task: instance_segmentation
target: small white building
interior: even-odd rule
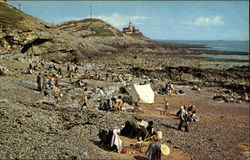
[[[135,34],[141,33],[139,29],[136,29],[134,25],[133,25],[131,21],[129,21],[129,23],[128,27],[123,28],[123,33],[128,34],[137,33]]]

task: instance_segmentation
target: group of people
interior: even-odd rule
[[[45,89],[53,89],[53,88],[58,86],[58,82],[59,80],[56,76],[55,74],[51,75],[49,75],[46,73],[42,74],[40,72],[37,76],[37,90],[40,91],[44,90]]]
[[[183,126],[185,128],[185,132],[188,132],[189,130],[190,124],[197,121],[198,120],[196,116],[195,106],[193,105],[188,106],[190,107],[182,106],[181,106],[179,111],[178,111],[176,115],[180,118],[180,122],[178,128],[180,130],[181,130]]]
[[[78,73],[79,71],[79,69],[77,65],[68,63],[67,66],[67,72],[69,73],[68,77],[71,78],[72,78],[74,73]]]
[[[140,100],[133,102],[132,97],[125,96],[121,96],[122,95],[118,96],[112,96],[111,98],[104,100],[106,101],[100,102],[99,108],[100,110],[111,111],[126,111],[137,112],[141,112],[143,111],[138,102]]]
[[[155,130],[153,121],[151,121],[147,122],[141,119],[140,120],[139,118],[138,123],[139,128],[145,127],[147,131],[147,133],[145,133],[149,135],[146,135],[145,135],[144,139],[148,139],[149,138],[156,141],[161,141],[163,137],[162,136],[162,130],[161,132],[160,128],[156,128]]]
[[[160,160],[161,158],[161,154],[163,154],[168,155],[170,151],[169,152],[169,148],[165,145],[161,144],[162,136],[162,132],[159,128],[155,129],[154,128],[154,124],[152,120],[148,122],[141,119],[136,120],[138,121],[132,124],[128,121],[126,122],[124,127],[120,130],[118,126],[113,129],[108,131],[102,130],[100,131],[98,135],[100,139],[100,144],[104,145],[105,146],[111,150],[120,153],[125,153],[127,149],[124,149],[123,143],[119,135],[126,136],[132,138],[137,138],[137,142],[133,145],[138,148],[140,152],[142,152],[142,148],[144,145],[144,141],[148,140],[148,136],[154,142],[149,145],[149,146],[145,154],[146,154],[149,160]],[[137,135],[135,137],[131,137],[132,133],[133,134]]]
[[[234,103],[241,103],[243,101],[249,101],[248,92],[247,94],[246,89],[244,86],[242,93],[238,94],[239,93],[234,92],[231,90],[223,89],[218,92],[216,96],[213,97],[213,100],[216,101],[222,101]]]
[[[37,90],[43,92],[44,95],[46,95],[46,90],[51,90],[53,91],[53,95],[57,101],[58,102],[59,102],[62,96],[61,91],[58,84],[59,79],[57,78],[55,74],[51,75],[49,75],[46,73],[42,74],[40,72],[37,76]]]
[[[172,95],[175,91],[174,87],[172,83],[168,83],[165,85],[166,86],[162,88],[163,92],[163,94],[170,95]]]

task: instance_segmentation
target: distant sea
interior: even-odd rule
[[[200,45],[204,46],[204,48],[195,48],[193,49],[206,50],[217,50],[221,51],[238,52],[249,52],[249,41],[237,41],[219,40],[200,40],[202,41],[196,40],[157,40],[157,41],[169,43],[180,44]]]
[[[249,53],[249,41],[230,41],[218,40],[214,41],[210,40],[200,40],[202,41],[194,40],[158,40],[156,41],[163,42],[173,44],[183,44],[192,45],[196,47],[194,48],[190,47],[190,49],[199,50],[215,50],[233,52],[245,52]],[[247,55],[246,53],[245,55],[239,54],[235,53],[237,54],[227,55],[215,55],[211,54],[193,55],[187,55],[189,56],[200,57],[204,57],[220,59],[228,59],[245,60],[249,60],[249,54]]]

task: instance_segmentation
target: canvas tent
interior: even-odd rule
[[[133,84],[133,85],[129,94],[132,96],[133,100],[133,101],[137,101],[138,99],[139,98],[140,98],[139,103],[154,103],[154,93],[150,85],[150,84],[143,85],[139,85]]]

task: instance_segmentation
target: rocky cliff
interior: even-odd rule
[[[156,43],[147,38],[142,35],[138,36],[132,36],[126,35],[105,22],[97,19],[87,19],[67,22],[56,25],[52,25],[44,22],[38,19],[28,15],[12,7],[5,3],[0,3],[0,55],[6,55],[21,54],[27,56],[38,56],[47,59],[54,59],[62,61],[66,61],[79,60],[102,55],[109,55],[111,54],[128,52],[133,53],[155,53],[157,52],[166,53],[174,49],[170,46]]]

